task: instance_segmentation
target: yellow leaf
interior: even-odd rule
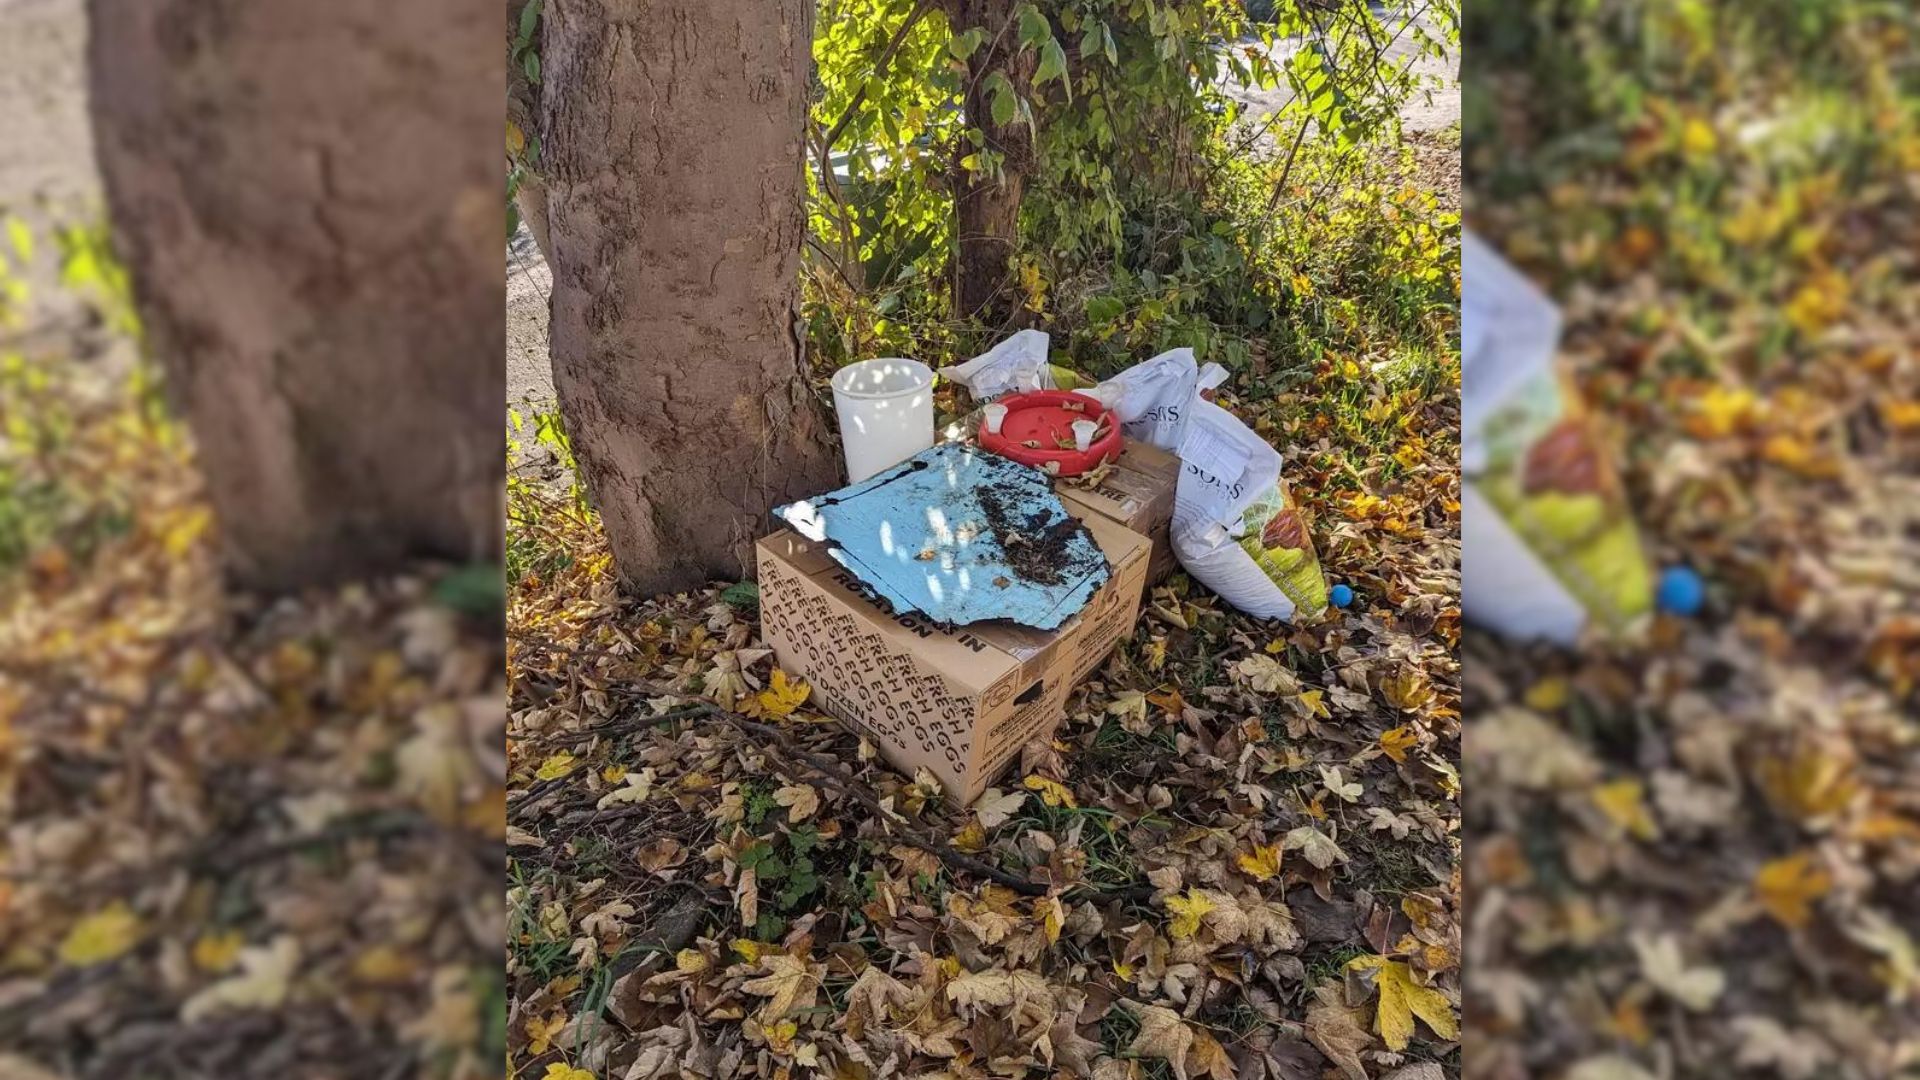
[[[1418,670],[1408,667],[1391,677],[1382,680],[1380,690],[1388,702],[1397,708],[1406,711],[1416,711],[1431,700],[1432,692]]]
[[[757,964],[762,956],[776,947],[748,939],[736,939],[730,943],[733,950],[746,962],[752,964]]]
[[[1709,122],[1699,117],[1695,117],[1688,120],[1684,126],[1681,141],[1681,148],[1686,156],[1698,159],[1709,157],[1716,151],[1718,144],[1717,134]]]
[[[530,1055],[537,1056],[544,1053],[550,1048],[553,1038],[566,1026],[568,1018],[564,1010],[556,1010],[544,1019],[537,1016],[529,1017],[524,1026],[525,1032],[529,1039],[527,1050]]]
[[[1418,733],[1410,725],[1401,725],[1383,732],[1379,739],[1379,743],[1384,754],[1396,762],[1405,762],[1407,751],[1418,744]]]
[[[1063,928],[1066,915],[1064,905],[1057,896],[1035,901],[1036,913],[1040,915],[1043,928],[1049,944],[1056,943]]]
[[[281,935],[268,944],[242,949],[237,959],[239,971],[200,990],[182,1003],[180,1015],[183,1021],[192,1024],[216,1012],[232,1009],[277,1009],[285,1002],[301,957],[300,942],[290,935]]]
[[[1297,699],[1306,709],[1309,714],[1325,719],[1330,719],[1330,711],[1323,702],[1324,691],[1317,689],[1302,691]]]
[[[1215,905],[1201,890],[1190,886],[1187,897],[1169,896],[1165,901],[1166,908],[1175,915],[1169,929],[1170,936],[1176,940],[1184,940],[1192,937],[1197,931],[1205,915],[1214,909]]]
[[[1566,705],[1570,696],[1568,680],[1562,676],[1550,676],[1540,680],[1527,690],[1523,700],[1527,707],[1537,712],[1548,713],[1557,711]]]
[[[625,765],[613,764],[605,767],[601,772],[602,779],[609,784],[620,784],[628,774],[629,770]]]
[[[592,1072],[559,1062],[549,1064],[541,1080],[597,1080]]]
[[[1379,999],[1374,1027],[1389,1049],[1398,1052],[1405,1050],[1415,1030],[1414,1017],[1424,1020],[1440,1038],[1451,1040],[1459,1038],[1459,1030],[1451,1005],[1439,991],[1416,983],[1407,964],[1376,955],[1354,957],[1347,965],[1349,970],[1375,970]]]
[[[769,1025],[785,1017],[790,1012],[811,1007],[820,978],[806,961],[783,952],[773,952],[761,956],[761,962],[767,974],[741,984],[744,992],[770,998],[756,1015],[761,1025]]]
[[[1636,779],[1626,778],[1599,786],[1593,793],[1594,802],[1613,823],[1638,839],[1650,841],[1658,838],[1658,827],[1646,805],[1644,797],[1644,785]]]
[[[202,934],[194,944],[191,955],[195,965],[205,972],[212,973],[224,972],[232,965],[244,942],[243,935],[236,930],[218,934]]]
[[[967,854],[975,854],[985,850],[987,842],[986,832],[978,820],[971,820],[954,834],[951,842],[955,849]]]
[[[351,970],[355,979],[364,983],[382,985],[397,985],[409,982],[419,969],[419,961],[406,955],[390,943],[382,943],[368,948],[355,959]]]
[[[1071,790],[1061,783],[1048,778],[1036,775],[1029,775],[1023,781],[1023,786],[1040,794],[1042,800],[1047,806],[1077,808],[1077,803]]]
[[[1278,845],[1256,845],[1251,852],[1241,853],[1236,856],[1236,864],[1245,872],[1259,881],[1264,882],[1272,879],[1280,870],[1282,858],[1281,850]]]
[[[506,126],[505,149],[510,156],[518,157],[524,150],[526,146],[526,138],[524,133],[518,125],[509,120]]]
[[[706,970],[711,964],[706,955],[697,949],[681,949],[676,955],[675,960],[676,970],[682,973],[695,973]]]
[[[1754,887],[1758,900],[1768,913],[1785,926],[1796,929],[1805,926],[1812,914],[1811,904],[1827,894],[1834,884],[1832,877],[1824,868],[1814,864],[1809,853],[1803,852],[1770,861],[1761,867],[1754,880]]]
[[[123,901],[116,900],[99,911],[80,920],[70,931],[60,946],[59,955],[62,962],[76,967],[87,966],[112,960],[129,951],[138,941],[142,927],[138,918]]]
[[[537,769],[535,775],[538,780],[552,780],[567,776],[574,768],[577,762],[571,751],[560,751],[545,759]]]
[[[789,715],[806,702],[810,693],[810,686],[803,680],[789,681],[785,672],[776,667],[772,672],[768,686],[756,695],[756,699],[764,716],[783,717]]]
[[[1708,439],[1726,438],[1747,424],[1757,405],[1757,399],[1750,390],[1716,385],[1700,395],[1692,404],[1692,413],[1687,422],[1689,432],[1699,438]]]
[[[1920,401],[1883,400],[1879,405],[1884,422],[1895,431],[1908,434],[1920,432]]]
[[[1862,788],[1854,777],[1851,760],[1817,746],[1808,746],[1797,750],[1789,757],[1771,757],[1763,760],[1757,770],[1762,789],[1781,811],[1803,822],[1826,818],[1838,813],[1852,803]]]

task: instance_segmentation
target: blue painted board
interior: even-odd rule
[[[968,445],[945,442],[867,479],[828,494],[777,508],[774,513],[810,540],[827,543],[830,555],[899,611],[918,611],[937,622],[958,626],[1000,618],[1043,630],[1055,629],[1078,612],[1111,576],[1111,567],[1090,533],[1065,510],[1044,472]]]

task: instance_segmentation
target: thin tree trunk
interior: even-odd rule
[[[507,122],[518,130],[523,138],[531,139],[538,132],[539,88],[512,55],[519,33],[520,21],[531,0],[507,0],[507,89],[506,106]],[[551,251],[545,183],[540,174],[540,163],[536,160],[523,160],[520,182],[515,193],[515,201],[520,217],[533,237],[543,259],[550,261]],[[538,52],[539,32],[537,26],[534,32],[534,52]],[[532,145],[522,157],[532,158]]]
[[[164,366],[170,392],[192,429],[233,577],[243,585],[279,590],[394,568],[417,556],[497,560],[501,551],[504,312],[499,298],[503,232],[497,15],[451,0],[396,5],[382,0],[250,0],[90,0],[90,109],[117,245],[130,268],[149,343]]]
[[[800,252],[804,237],[803,122],[811,46],[812,0],[549,0],[543,42],[543,151],[553,252],[551,355],[560,403],[589,492],[601,513],[623,582],[640,594],[679,590],[750,573],[752,542],[770,529],[769,508],[834,487],[840,473],[823,407],[807,385],[798,307]]]
[[[968,123],[985,133],[987,148],[1001,155],[1000,174],[968,172],[956,162],[956,250],[954,270],[955,313],[997,326],[1008,323],[1016,306],[1011,287],[1010,261],[1017,248],[1020,210],[1028,177],[1034,166],[1033,136],[1027,121],[1018,117],[1003,125],[994,123],[988,81],[994,71],[1004,74],[1021,97],[1029,97],[1037,59],[1032,50],[1020,51],[1014,18],[1015,0],[948,0],[947,11],[955,35],[977,28],[985,32],[987,41],[968,58],[969,73],[964,108]],[[971,146],[962,145],[959,155],[971,153]]]

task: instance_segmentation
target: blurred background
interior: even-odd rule
[[[1465,222],[1559,304],[1564,322],[1556,363],[1591,413],[1595,436],[1640,535],[1652,612],[1617,630],[1590,619],[1577,646],[1522,645],[1471,627],[1464,642],[1467,933],[1465,1075],[1488,1078],[1884,1077],[1920,1075],[1920,740],[1915,694],[1920,672],[1920,69],[1920,23],[1911,4],[1804,0],[1719,4],[1690,0],[1482,0],[1468,17],[1463,81]]]
[[[0,0],[0,490],[0,1078],[496,1075],[501,1058],[500,883],[504,821],[499,537],[501,352],[497,22],[433,3],[408,16],[346,3],[313,20],[291,3],[218,11],[205,5]],[[449,416],[421,398],[424,386],[457,387],[486,403],[474,443],[436,430]],[[434,315],[423,288],[470,313],[460,331],[427,342],[403,305]],[[364,45],[410,35],[470,49],[474,64]],[[476,149],[424,162],[400,152],[429,125]]]

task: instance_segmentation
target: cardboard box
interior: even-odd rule
[[[1115,644],[1131,635],[1143,595],[1150,545],[1144,536],[1091,514],[1083,520],[1113,567],[1111,578],[1075,616],[1055,631],[1045,632],[999,621],[943,629],[915,613],[897,614],[867,590],[820,545],[788,529],[759,541],[757,552],[762,639],[785,670],[803,676],[812,687],[812,703],[866,736],[897,769],[910,776],[922,765],[940,779],[949,796],[963,806],[977,798],[1030,739],[1048,736],[1063,718],[1069,692],[1099,667]]]
[[[1083,486],[1064,479],[1055,483],[1056,492],[1076,516],[1085,519],[1084,509],[1146,536],[1152,545],[1146,583],[1150,587],[1164,581],[1178,565],[1169,540],[1175,495],[1181,462],[1175,454],[1151,445],[1126,439],[1121,457],[1096,486]]]

